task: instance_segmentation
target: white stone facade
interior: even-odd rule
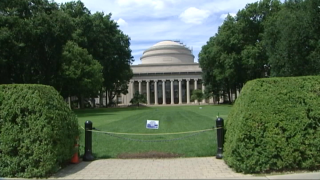
[[[128,94],[127,94],[117,98],[118,103],[124,105],[129,105],[134,93],[138,90],[141,94],[145,94],[147,98],[147,105],[189,104],[199,103],[197,102],[192,102],[190,97],[193,90],[196,89],[200,89],[204,92],[204,87],[202,83],[201,76],[202,71],[198,63],[194,63],[194,56],[191,49],[180,43],[175,41],[162,41],[145,50],[141,59],[141,64],[131,66],[134,75],[129,84]],[[210,100],[203,100],[203,103],[213,103],[212,99]]]

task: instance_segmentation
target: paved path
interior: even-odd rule
[[[98,160],[90,162],[82,162],[78,164],[72,165],[62,170],[55,175],[54,178],[73,179],[137,179],[204,179],[223,178],[246,177],[246,175],[235,173],[225,164],[223,160],[218,160],[213,157],[206,157],[204,158],[185,158],[163,159],[114,159]]]
[[[67,179],[305,179],[320,179],[320,173],[308,175],[304,174],[292,176],[293,175],[285,176],[260,176],[246,175],[234,172],[225,164],[223,160],[219,160],[214,157],[205,157],[201,158],[185,158],[163,159],[110,159],[98,160],[90,162],[81,162],[77,164],[73,164],[63,169],[50,178]]]

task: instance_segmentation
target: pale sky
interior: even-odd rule
[[[198,55],[201,50],[201,47],[206,44],[210,37],[214,36],[220,26],[228,13],[235,15],[239,10],[244,8],[246,4],[256,2],[259,0],[81,0],[92,13],[98,12],[111,13],[112,15],[112,19],[118,22],[121,30],[131,38],[131,44],[132,56],[134,56],[134,60],[133,64],[141,64],[140,58],[145,50],[158,42],[165,40],[179,40],[188,47],[193,48],[193,54],[195,57],[195,62],[198,62]],[[71,0],[53,0],[58,3],[67,2]]]

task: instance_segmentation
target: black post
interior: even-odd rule
[[[85,124],[85,152],[83,157],[83,161],[93,161],[94,159],[93,155],[92,154],[92,130],[91,132],[92,128],[92,122],[90,121],[86,121]]]
[[[218,144],[217,150],[216,159],[222,159],[223,155],[222,156],[223,152],[224,136],[224,131],[223,126],[224,128],[224,122],[223,118],[218,117],[216,120],[217,136],[217,146]]]

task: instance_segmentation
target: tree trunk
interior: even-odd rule
[[[223,104],[224,104],[226,100],[226,94],[225,90],[223,90],[221,98],[222,96],[223,100],[223,102],[222,100]]]
[[[231,89],[228,90],[228,95],[229,103],[231,104],[232,103],[231,94]]]
[[[101,88],[99,98],[99,107],[103,107],[103,93]]]
[[[235,85],[234,90],[235,97],[234,102],[237,98],[237,87]]]
[[[84,99],[83,95],[80,95],[79,101],[80,105],[80,109],[83,109],[84,107]]]
[[[72,97],[68,96],[68,100],[69,108],[72,109],[71,104],[71,98]]]
[[[106,107],[110,106],[109,105],[108,102],[109,104],[108,97],[108,91],[105,92],[106,94],[105,98],[106,102]]]
[[[96,103],[95,98],[91,98],[91,100],[93,108],[96,108]]]
[[[114,100],[115,95],[113,95],[111,91],[110,94],[108,91],[108,95],[107,95],[109,100],[109,104],[112,105],[113,105],[113,98]],[[116,105],[117,101],[116,99],[116,103],[114,105]]]

